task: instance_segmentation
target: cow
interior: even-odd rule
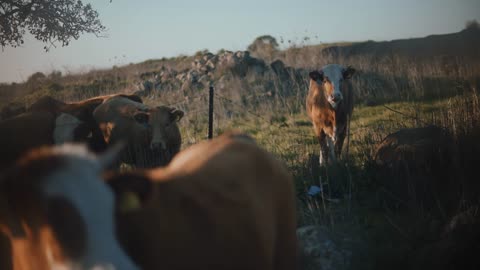
[[[31,112],[46,111],[56,114],[63,112],[65,113],[69,113],[76,116],[83,121],[91,114],[95,108],[106,100],[113,97],[118,96],[124,97],[136,102],[143,103],[142,99],[138,96],[134,95],[122,94],[114,94],[108,95],[94,97],[79,101],[75,102],[67,103],[56,99],[50,96],[43,96],[37,100],[28,107],[27,111]]]
[[[58,116],[65,114],[71,115],[79,120],[78,130],[77,133],[83,133],[87,132],[89,138],[88,143],[91,150],[98,153],[103,151],[107,148],[107,144],[104,140],[100,129],[93,115],[93,111],[101,104],[108,99],[115,97],[122,97],[131,100],[135,102],[142,103],[141,98],[135,95],[119,94],[113,94],[111,95],[99,96],[76,102],[66,103],[55,99],[49,96],[44,96],[39,99],[28,108],[27,111],[32,112],[41,112],[46,111]],[[65,119],[65,115],[61,116]]]
[[[48,112],[39,112],[37,113],[26,113],[6,120],[0,121],[0,146],[1,150],[0,159],[0,169],[6,168],[13,164],[15,160],[19,158],[31,149],[43,145],[50,145],[54,144],[54,140],[53,135],[55,127],[55,116]]]
[[[53,133],[53,139],[55,144],[60,144],[70,142],[88,142],[88,140],[91,136],[92,128],[74,116],[66,113],[60,113],[55,120],[55,127]]]
[[[68,142],[77,142],[90,143],[91,128],[74,116],[64,113],[57,115],[51,113],[47,111],[39,111],[37,112],[29,112],[1,121],[0,122],[0,149],[2,149],[0,157],[0,170],[9,167],[13,162],[31,149],[44,145],[62,144]]]
[[[121,96],[118,96],[109,98],[94,110],[93,115],[103,135],[104,140],[108,145],[119,140],[124,140],[128,141],[127,147],[119,161],[136,165],[138,167],[152,167],[165,165],[171,160],[172,156],[179,151],[181,143],[180,133],[178,129],[177,123],[183,116],[183,111],[163,106],[151,108],[143,104]]]
[[[120,146],[107,150],[100,158],[87,151],[84,146],[65,144],[61,146],[39,148],[31,151],[0,176],[0,269],[13,270],[87,269],[100,269],[137,270],[138,268],[121,247],[115,235],[114,196],[110,188],[102,181],[101,174],[103,168],[112,161],[117,154]]]
[[[22,113],[26,112],[26,108],[25,107],[22,103],[16,102],[12,102],[4,106],[0,112],[0,119],[4,120],[7,119],[11,118]]]
[[[257,269],[270,270],[295,269],[297,248],[295,202],[293,181],[292,177],[283,164],[258,146],[249,136],[237,133],[228,133],[209,141],[200,143],[180,152],[167,167],[111,173],[105,179],[115,192],[117,204],[117,234],[120,242],[132,259],[143,269]],[[124,203],[124,198],[129,198],[130,203]]]
[[[336,64],[330,64],[325,66],[320,70],[316,70],[309,73],[310,80],[309,89],[306,101],[306,107],[307,113],[313,124],[314,132],[320,143],[320,157],[319,159],[320,165],[331,163],[340,157],[343,143],[347,133],[347,127],[351,117],[353,109],[353,91],[349,80],[355,72],[355,69],[351,67],[346,67]]]

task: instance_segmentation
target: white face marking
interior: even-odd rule
[[[334,88],[333,96],[328,96],[327,99],[328,101],[334,109],[336,108],[343,98],[343,94],[341,92],[341,84],[343,80],[343,73],[344,67],[340,65],[336,64],[331,64],[323,67],[322,69],[324,76],[328,77]]]
[[[55,119],[54,138],[54,144],[60,144],[68,142],[74,142],[74,131],[82,122],[77,118],[72,115],[64,113],[62,113]]]
[[[87,239],[87,249],[84,256],[80,262],[71,262],[75,265],[79,265],[79,269],[123,269],[128,270],[137,268],[120,247],[115,237],[113,194],[100,177],[101,168],[96,159],[83,148],[76,146],[68,146],[59,148],[59,152],[69,153],[65,157],[66,165],[49,175],[43,188],[47,196],[59,196],[70,201],[79,213],[86,225]]]

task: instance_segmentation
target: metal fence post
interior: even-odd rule
[[[209,90],[209,113],[208,132],[208,139],[212,139],[213,137],[213,111],[214,93],[214,89],[213,85],[210,85]]]

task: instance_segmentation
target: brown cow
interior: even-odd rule
[[[54,143],[53,134],[55,127],[55,116],[48,112],[38,112],[36,113],[26,113],[6,120],[0,121],[0,147],[1,151],[0,158],[0,169],[6,168],[13,164],[15,160],[21,157],[25,153],[31,149],[43,145],[50,145]]]
[[[99,96],[76,102],[69,103],[65,103],[48,96],[44,96],[31,105],[27,110],[31,112],[47,111],[57,116],[63,113],[74,116],[76,118],[80,121],[76,130],[76,137],[80,137],[86,134],[90,136],[88,141],[90,149],[96,152],[100,152],[106,150],[107,144],[104,140],[100,129],[93,115],[93,111],[101,104],[108,99],[115,97],[122,97],[142,104],[141,98],[135,95],[117,94],[113,94],[111,95]]]
[[[124,140],[128,141],[128,145],[121,158],[123,162],[134,164],[139,167],[152,167],[165,165],[171,160],[172,156],[179,151],[181,143],[181,139],[177,124],[183,115],[182,111],[167,107],[150,108],[143,104],[121,96],[116,96],[107,100],[95,109],[93,113],[96,121],[99,125],[106,143],[110,144],[120,140]]]
[[[320,165],[324,164],[330,161],[334,161],[340,156],[343,144],[347,131],[347,126],[353,110],[353,93],[351,85],[348,81],[356,70],[351,67],[346,68],[337,64],[325,65],[320,71],[313,71],[309,73],[310,79],[310,83],[309,90],[306,102],[307,113],[313,123],[315,133],[318,138],[320,145]]]
[[[93,131],[77,118],[69,114],[61,113],[58,116],[46,111],[40,111],[38,112],[28,112],[6,120],[0,121],[0,147],[1,151],[0,160],[0,170],[8,167],[23,154],[36,147],[44,145],[60,144],[68,142],[90,142],[89,134]]]
[[[62,146],[39,148],[28,154],[0,177],[0,269],[11,270],[92,269],[102,269],[133,270],[138,269],[121,248],[115,236],[114,197],[111,191],[101,179],[100,174],[104,166],[111,162],[118,151],[117,146],[97,159],[82,146],[62,145]]]
[[[297,244],[295,231],[296,221],[293,179],[283,164],[256,145],[250,137],[239,134],[228,134],[212,140],[195,145],[179,153],[166,168],[161,168],[110,175],[107,180],[117,195],[117,205],[121,205],[122,198],[137,194],[142,206],[117,214],[118,238],[127,252],[142,269],[243,269],[255,269],[270,270],[295,269]]]

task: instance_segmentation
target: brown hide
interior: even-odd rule
[[[55,121],[55,116],[48,112],[36,112],[32,113],[26,113],[0,122],[0,146],[1,150],[0,161],[0,170],[8,167],[12,164],[25,153],[35,147],[43,145],[49,145],[53,144],[53,133]]]
[[[75,102],[67,103],[57,100],[50,96],[44,96],[40,98],[31,105],[27,110],[27,111],[31,112],[46,111],[50,112],[54,114],[58,114],[61,112],[68,113],[76,117],[85,122],[89,119],[93,119],[92,114],[95,108],[106,100],[113,97],[117,96],[121,96],[139,103],[143,103],[140,97],[135,95],[117,94],[109,95],[95,97]]]
[[[162,168],[112,175],[107,179],[117,195],[117,199],[121,201],[122,195],[131,192],[136,193],[142,202],[142,207],[117,214],[118,238],[133,260],[143,269],[257,269],[268,270],[296,269],[296,219],[293,180],[286,168],[271,155],[258,147],[249,136],[238,134],[229,134],[194,146],[179,153],[166,168]]]
[[[69,103],[65,103],[48,96],[44,96],[31,105],[28,109],[28,111],[35,112],[40,112],[47,111],[57,116],[61,113],[66,113],[74,116],[83,122],[75,131],[75,141],[84,142],[88,142],[89,148],[95,152],[101,152],[105,150],[108,144],[104,141],[102,133],[93,115],[93,111],[101,104],[105,101],[113,97],[120,96],[137,102],[142,103],[141,98],[135,95],[117,94],[112,95],[108,95],[95,97],[80,101]]]

